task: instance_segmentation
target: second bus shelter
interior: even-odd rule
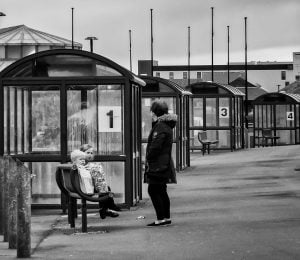
[[[144,159],[147,142],[147,138],[150,132],[152,126],[150,110],[151,103],[155,100],[161,100],[167,102],[169,109],[169,113],[173,113],[178,115],[178,121],[173,134],[173,145],[172,154],[177,170],[182,170],[188,166],[189,166],[188,159],[188,149],[187,126],[187,114],[190,92],[186,91],[177,84],[169,80],[157,77],[145,76],[139,76],[147,83],[142,89],[142,159]]]

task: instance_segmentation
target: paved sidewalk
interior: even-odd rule
[[[300,167],[300,146],[291,146],[257,148],[232,152],[221,153],[213,152],[209,155],[193,154],[190,168],[178,174],[178,185],[168,185],[171,202],[171,208],[173,224],[167,227],[146,228],[146,224],[154,220],[154,211],[147,196],[138,207],[128,211],[122,211],[119,218],[100,220],[98,213],[94,210],[89,211],[88,222],[88,234],[82,234],[80,229],[81,218],[76,221],[76,229],[69,228],[66,216],[57,211],[46,215],[41,211],[36,215],[32,217],[32,239],[34,251],[31,259],[173,259],[213,259],[231,260],[240,259],[268,259],[273,260],[300,259],[300,172],[294,169]],[[8,250],[2,247],[4,243],[0,243],[0,259],[14,259],[16,255],[15,250]]]

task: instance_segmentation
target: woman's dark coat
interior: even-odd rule
[[[146,152],[146,166],[145,177],[144,181],[147,183],[176,183],[176,179],[174,165],[171,155],[173,140],[173,128],[175,127],[177,120],[177,114],[165,114],[158,118],[157,122],[154,122],[148,138],[148,142]],[[162,175],[166,178],[157,178],[149,176],[146,172],[162,172]]]

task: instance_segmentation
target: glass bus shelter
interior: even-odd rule
[[[150,110],[150,107],[153,101],[158,99],[167,102],[169,109],[169,113],[173,113],[178,115],[178,121],[173,134],[173,145],[172,154],[177,170],[182,170],[188,166],[188,150],[187,127],[188,103],[189,99],[188,98],[191,93],[185,90],[177,84],[169,80],[157,77],[145,76],[140,77],[147,83],[142,89],[142,157],[144,159],[148,136],[152,126]]]
[[[189,127],[190,149],[191,151],[203,149],[198,139],[198,133],[206,130],[208,139],[218,140],[217,144],[212,144],[211,148],[217,150],[217,149],[232,150],[239,149],[244,147],[243,112],[243,93],[235,87],[229,85],[225,85],[209,82],[197,82],[186,87],[187,90],[191,91],[193,95],[190,97],[189,120]]]
[[[279,138],[276,142],[277,145],[283,145],[300,144],[300,94],[295,94],[280,92],[274,92],[265,94],[258,97],[253,101],[254,109],[254,135],[255,145],[259,145],[259,140],[262,136],[263,130],[269,129],[273,136],[278,136]]]
[[[32,180],[32,203],[39,205],[56,205],[60,203],[60,193],[55,180],[55,172],[57,164],[70,162],[70,152],[78,148],[85,143],[90,143],[96,150],[96,161],[101,161],[105,170],[108,183],[116,195],[116,203],[131,205],[136,203],[141,196],[140,123],[141,119],[140,108],[140,87],[146,83],[124,68],[110,60],[97,54],[79,50],[61,49],[55,49],[34,54],[26,57],[12,64],[0,73],[0,155],[10,155],[24,162],[35,176]]]

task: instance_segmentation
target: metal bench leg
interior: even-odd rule
[[[76,204],[76,199],[69,197],[68,210],[68,220],[70,224],[71,228],[75,228],[75,217],[76,211],[75,213],[76,208],[75,210]]]
[[[209,155],[210,153],[210,144],[207,144],[207,151]]]
[[[85,233],[87,232],[87,209],[86,200],[84,199],[82,199],[82,232]]]
[[[202,144],[202,155],[204,156],[206,148],[206,145],[204,144]]]

